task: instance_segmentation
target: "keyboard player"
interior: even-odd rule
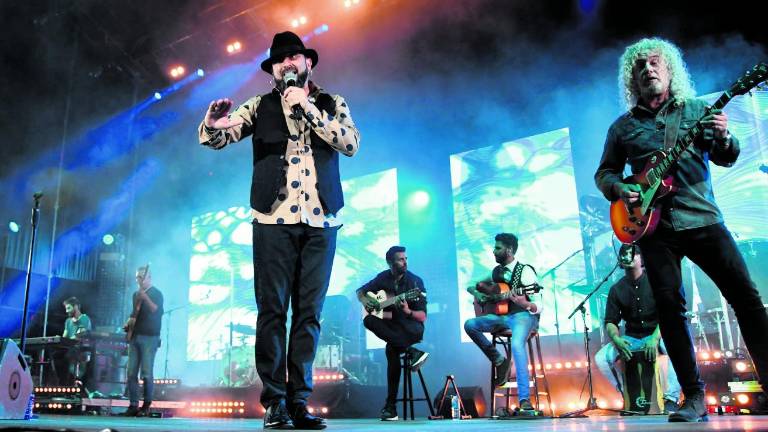
[[[92,327],[91,320],[86,314],[81,311],[81,302],[75,297],[69,297],[63,303],[67,316],[64,327],[62,338],[69,339],[77,339],[78,336],[90,331]],[[74,382],[75,385],[81,384],[86,372],[87,364],[90,360],[90,352],[81,350],[78,343],[66,349],[65,355],[67,376],[59,378],[64,378],[63,382],[69,384]]]

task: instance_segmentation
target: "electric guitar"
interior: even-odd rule
[[[133,339],[134,335],[136,320],[141,309],[142,301],[134,299],[132,312],[128,320],[123,328],[126,333],[126,340],[130,341]],[[141,276],[142,281],[147,275],[149,268],[149,264],[148,262]]]
[[[495,283],[479,282],[476,287],[478,291],[488,296],[485,302],[481,302],[475,297],[473,304],[476,316],[489,315],[487,314],[504,315],[509,314],[510,299],[513,295],[520,296],[539,292],[543,287],[538,284],[534,284],[527,286],[521,286],[515,290],[511,290],[507,283]]]
[[[660,218],[660,209],[655,206],[658,199],[677,190],[672,177],[668,175],[670,170],[679,160],[681,156],[699,135],[703,132],[704,128],[701,123],[702,117],[696,123],[686,134],[678,138],[674,146],[668,150],[660,150],[651,154],[645,167],[641,172],[623,180],[624,183],[633,183],[639,185],[641,189],[638,201],[628,205],[621,199],[612,202],[610,209],[610,219],[613,231],[618,239],[625,244],[634,243],[644,236],[652,233],[656,228]],[[745,94],[768,78],[768,64],[762,63],[755,66],[731,86],[729,90],[722,94],[707,112],[705,116],[713,109],[722,109],[735,96]]]
[[[378,307],[374,308],[363,306],[363,316],[372,315],[382,319],[392,319],[392,311],[384,311],[384,309],[390,306],[403,301],[412,300],[416,299],[421,296],[425,297],[427,295],[417,288],[412,289],[397,295],[393,296],[384,290],[381,290],[375,293],[371,292],[365,293],[368,297],[378,301]]]

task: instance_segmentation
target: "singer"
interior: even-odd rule
[[[339,171],[339,153],[352,157],[359,147],[359,133],[353,122],[346,102],[341,96],[329,94],[309,80],[318,62],[318,52],[305,47],[300,37],[290,31],[274,35],[269,57],[261,65],[262,70],[272,75],[274,86],[271,92],[249,99],[230,114],[233,102],[226,98],[212,101],[199,128],[199,140],[202,145],[218,150],[251,134],[253,149],[253,172],[250,197],[253,219],[253,241],[254,281],[258,315],[256,333],[256,368],[264,386],[260,400],[265,409],[264,428],[324,429],[325,420],[307,412],[307,400],[312,392],[312,367],[320,332],[320,315],[327,290],[335,251],[337,230],[341,224],[337,214],[344,204]],[[286,353],[286,323],[289,303],[292,309],[292,318]]]

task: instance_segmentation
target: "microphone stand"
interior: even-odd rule
[[[168,309],[163,313],[168,315],[168,319],[166,322],[166,345],[164,365],[164,373],[163,378],[166,379],[168,378],[168,365],[169,361],[170,341],[170,337],[169,333],[171,325],[170,324],[172,314],[174,311],[187,307],[185,306],[180,306]]]
[[[27,319],[29,303],[29,295],[30,291],[34,251],[36,240],[37,228],[39,220],[40,208],[39,210],[40,200],[43,195],[40,191],[33,195],[34,201],[34,205],[31,216],[32,231],[26,276],[25,291],[20,342],[22,354],[25,354],[26,341]]]
[[[556,265],[544,273],[538,278],[542,280],[547,276],[551,276],[553,283],[553,294],[554,315],[555,321],[554,325],[556,329],[556,335],[559,355],[562,357],[562,351],[559,319],[558,306],[558,295],[556,281],[556,270],[563,265],[573,257],[584,250],[580,249],[573,253]]]
[[[619,267],[618,261],[615,266],[579,304],[569,315],[567,319],[571,319],[577,311],[581,313],[583,322],[584,340],[584,348],[586,353],[587,365],[587,383],[589,391],[589,400],[585,408],[562,414],[559,418],[582,417],[587,417],[584,413],[590,411],[599,410],[622,413],[630,415],[635,415],[640,413],[621,409],[607,408],[599,407],[593,392],[593,384],[591,367],[592,361],[589,346],[589,329],[587,325],[585,304],[590,297],[604,284]]]

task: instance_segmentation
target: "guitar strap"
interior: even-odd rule
[[[664,151],[667,152],[674,147],[678,136],[681,120],[683,108],[681,102],[675,101],[669,103],[665,116],[665,121],[666,125],[665,130]]]

